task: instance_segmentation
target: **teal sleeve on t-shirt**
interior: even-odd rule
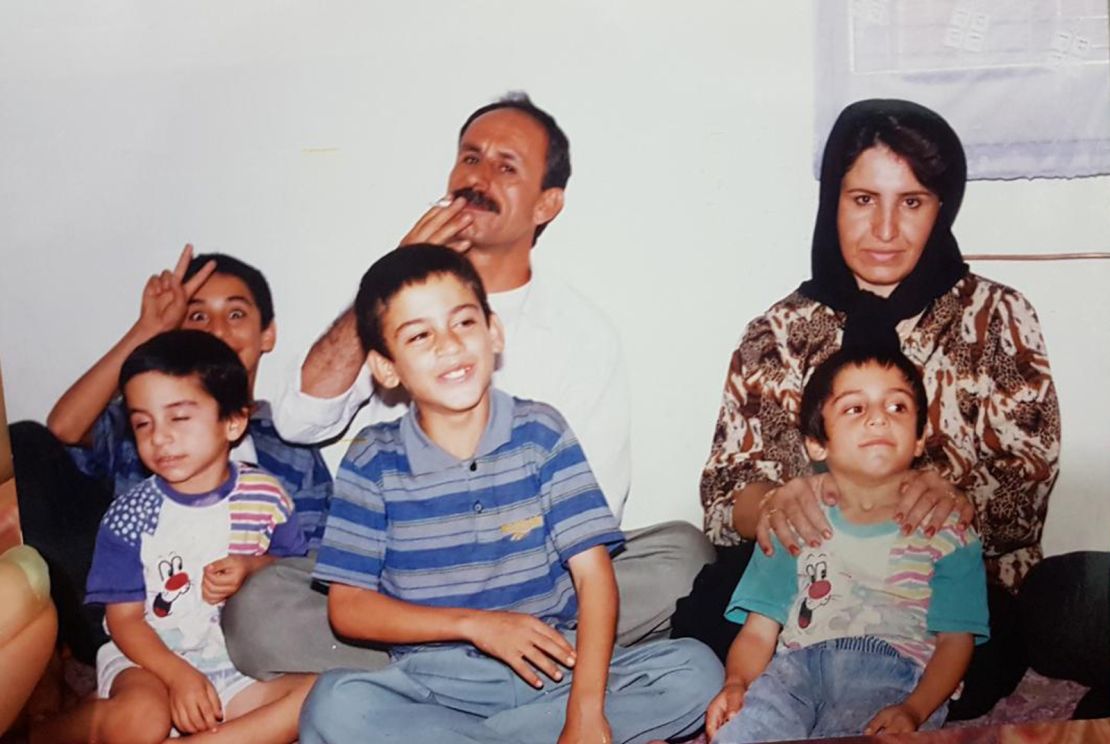
[[[936,562],[931,583],[932,594],[927,615],[927,630],[934,633],[947,632],[962,632],[974,634],[976,645],[984,643],[990,638],[985,569],[982,557],[981,542],[976,538]]]
[[[785,624],[791,606],[797,593],[797,561],[776,538],[772,535],[773,554],[767,557],[757,546],[726,608],[725,617],[732,622],[742,624],[746,621],[748,614],[752,612],[768,617],[781,625]]]

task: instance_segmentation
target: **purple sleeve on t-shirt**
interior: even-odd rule
[[[141,601],[147,598],[139,545],[130,545],[102,524],[97,536],[92,562],[87,580],[86,603],[108,604]]]

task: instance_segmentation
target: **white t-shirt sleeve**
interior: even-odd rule
[[[351,387],[340,395],[330,398],[317,398],[301,391],[301,370],[308,351],[297,361],[288,378],[289,382],[280,393],[272,411],[274,425],[282,438],[289,442],[301,444],[314,444],[335,438],[345,430],[358,410],[373,395],[373,382],[368,368],[363,365]]]

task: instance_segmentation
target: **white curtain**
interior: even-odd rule
[[[816,0],[817,37],[815,173],[819,172],[820,157],[828,131],[843,105],[864,98],[902,98],[916,101],[941,113],[959,134],[967,152],[970,178],[983,179],[1092,176],[1110,174],[1110,25],[1107,0]]]

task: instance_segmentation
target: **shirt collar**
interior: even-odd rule
[[[154,475],[156,484],[166,497],[173,501],[186,506],[200,507],[207,506],[217,503],[229,495],[237,482],[239,469],[235,461],[229,459],[229,476],[222,484],[212,491],[202,494],[185,494],[179,491],[160,476]]]
[[[533,266],[533,272],[529,281],[520,287],[503,292],[489,294],[488,298],[491,308],[501,319],[506,328],[506,333],[523,323],[532,328],[549,329],[553,325],[548,308],[549,304],[545,298],[546,292],[545,283],[539,280]]]
[[[419,425],[416,416],[416,406],[412,405],[400,421],[400,437],[411,471],[416,476],[449,469],[458,466],[462,461],[447,452],[429,438]],[[511,396],[491,386],[490,391],[490,415],[474,456],[466,460],[474,460],[488,455],[511,440],[514,404]]]

